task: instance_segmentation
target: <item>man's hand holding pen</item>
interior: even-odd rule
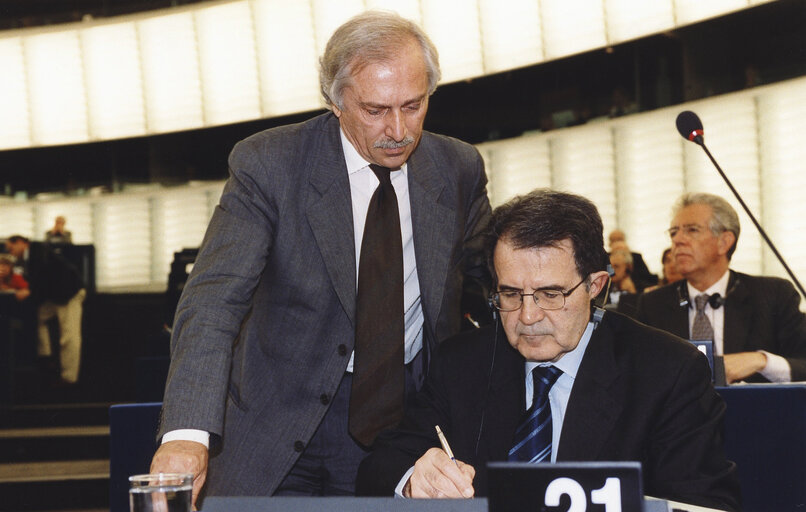
[[[403,491],[404,496],[414,498],[470,498],[474,496],[474,489],[472,485],[475,474],[475,468],[458,460],[453,460],[444,450],[437,448],[431,448],[415,463],[413,472]]]

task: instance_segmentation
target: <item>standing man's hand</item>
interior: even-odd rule
[[[193,441],[176,440],[167,442],[161,445],[153,457],[150,470],[151,473],[193,473],[192,506],[195,511],[197,497],[205,482],[209,456],[208,450],[203,444]]]
[[[415,463],[414,470],[404,490],[404,496],[415,498],[470,498],[474,496],[473,479],[475,475],[475,469],[471,466],[460,461],[454,462],[443,450],[436,448],[431,448]]]

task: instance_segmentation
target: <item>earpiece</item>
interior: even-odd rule
[[[591,303],[591,316],[590,321],[594,322],[594,329],[600,323],[605,313],[605,305],[609,296],[609,289],[612,282],[611,278],[614,272],[612,265],[608,264],[607,267],[608,276],[606,284],[600,292]]]
[[[735,289],[739,283],[739,279],[740,278],[736,277],[731,287],[726,291],[726,295],[723,297],[718,293],[714,294],[710,296],[708,302],[712,309],[717,309],[724,305],[728,297]]]
[[[598,306],[594,306],[592,311],[591,320],[594,324],[595,328],[602,320],[606,310]]]
[[[725,300],[719,293],[715,293],[709,297],[708,302],[712,309],[718,309],[724,304]]]

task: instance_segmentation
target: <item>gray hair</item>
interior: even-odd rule
[[[740,232],[740,224],[738,216],[736,212],[733,208],[726,200],[719,196],[707,193],[685,193],[678,199],[673,208],[673,216],[675,216],[684,208],[688,206],[701,204],[708,206],[712,209],[712,213],[708,227],[714,236],[719,236],[722,232],[729,231],[733,233],[735,238],[733,246],[728,250],[727,255],[729,261],[737,246]]]
[[[626,265],[632,267],[634,263],[633,258],[631,252],[622,248],[620,248],[612,251],[610,254],[611,263],[616,257],[621,257]]]
[[[339,27],[331,37],[320,60],[320,82],[321,92],[328,106],[343,108],[342,95],[344,89],[350,85],[354,72],[369,63],[389,61],[406,43],[413,40],[418,43],[423,53],[428,79],[428,95],[433,94],[441,77],[437,49],[422,29],[413,22],[391,12],[368,11],[352,18]]]

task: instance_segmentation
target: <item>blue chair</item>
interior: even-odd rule
[[[112,405],[109,411],[110,421],[110,512],[129,512],[128,493],[128,477],[135,474],[148,473],[151,460],[156,449],[156,437],[161,407],[161,402]]]

